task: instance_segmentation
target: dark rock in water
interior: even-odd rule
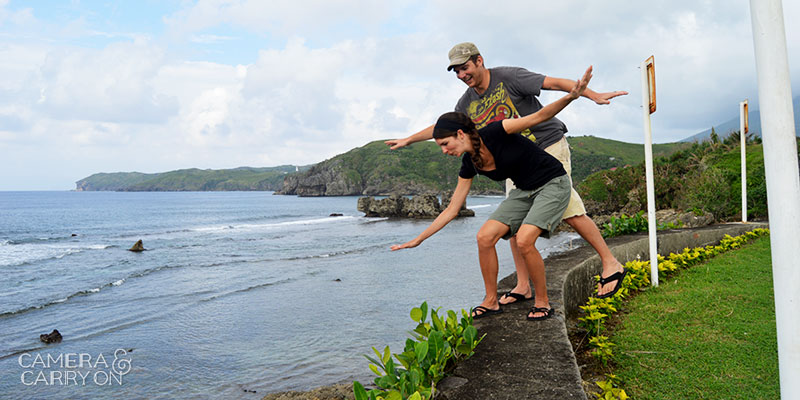
[[[138,240],[129,250],[129,251],[136,252],[140,252],[145,250],[145,248],[143,246],[142,240]]]
[[[334,279],[335,282],[339,282],[343,281],[339,278]]]
[[[73,233],[72,232],[71,237],[74,237],[79,236],[77,234]]]
[[[343,216],[343,214],[341,213],[332,213],[328,216],[333,217]]]
[[[58,330],[54,329],[50,334],[41,334],[39,339],[43,342],[48,344],[53,343],[57,343],[62,341],[62,336]]]
[[[426,219],[437,217],[445,207],[440,205],[438,197],[430,194],[419,195],[408,198],[397,195],[388,196],[388,198],[377,200],[372,197],[365,197],[359,198],[357,207],[358,211],[364,212],[366,217],[392,217]],[[474,212],[462,206],[459,217],[468,216],[474,216]]]

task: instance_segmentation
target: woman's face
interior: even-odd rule
[[[465,143],[465,139],[466,135],[459,130],[455,136],[450,136],[448,137],[435,139],[435,141],[440,147],[443,153],[448,155],[455,156],[460,156],[466,151],[468,151],[468,147]]]

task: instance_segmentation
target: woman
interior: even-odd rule
[[[434,128],[433,138],[445,154],[463,157],[457,186],[447,208],[417,237],[407,243],[391,246],[392,250],[416,247],[455,218],[465,202],[474,176],[479,173],[499,182],[510,178],[516,186],[492,214],[477,234],[480,265],[486,292],[483,302],[472,310],[474,319],[502,312],[497,297],[497,283],[498,263],[495,245],[500,238],[508,239],[515,236],[534,286],[534,305],[526,316],[530,320],[542,320],[554,315],[547,294],[543,259],[534,244],[540,236],[549,237],[551,231],[560,221],[569,201],[571,182],[560,162],[533,143],[517,133],[551,118],[583,93],[592,77],[591,65],[569,94],[543,108],[537,112],[521,118],[505,119],[491,123],[477,131],[473,122],[464,114],[452,112],[441,115]]]

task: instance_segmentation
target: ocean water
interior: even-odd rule
[[[388,345],[398,353],[414,324],[408,316],[411,308],[426,300],[430,306],[458,310],[479,304],[484,294],[473,236],[502,197],[469,197],[468,204],[477,217],[457,219],[417,248],[391,253],[388,246],[412,239],[431,222],[366,218],[356,210],[357,197],[303,198],[273,195],[269,192],[0,192],[0,397],[15,399],[45,398],[258,399],[270,392],[307,389],[350,380],[372,381],[364,354]],[[538,243],[543,255],[566,249],[576,234],[561,234]],[[498,244],[501,277],[514,271],[506,243]],[[57,328],[64,337],[61,343],[43,344],[38,336]],[[135,253],[126,250],[141,238],[147,251]]]

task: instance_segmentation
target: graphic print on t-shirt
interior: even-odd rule
[[[510,118],[519,118],[520,116],[510,97],[505,89],[504,83],[500,82],[495,88],[478,99],[471,102],[467,107],[467,113],[478,129],[480,129],[492,122]],[[535,137],[529,128],[520,133],[525,137],[535,142]]]

